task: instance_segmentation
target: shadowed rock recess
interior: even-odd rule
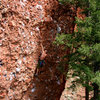
[[[0,100],[59,100],[63,90],[64,90],[65,85],[65,81],[66,82],[62,73],[58,70],[57,66],[62,56],[66,53],[68,53],[68,49],[67,51],[61,50],[61,47],[60,47],[53,45],[53,41],[55,40],[56,33],[60,33],[59,34],[63,32],[67,34],[68,33],[72,33],[74,28],[74,22],[75,12],[73,11],[73,7],[68,5],[64,6],[60,4],[59,4],[57,0],[0,0]],[[41,43],[42,43],[48,54],[45,60],[45,64],[44,67],[39,69],[39,73],[36,75],[34,75],[38,61],[38,58],[40,54],[41,50],[40,42]],[[67,72],[67,66],[66,64],[65,69]]]

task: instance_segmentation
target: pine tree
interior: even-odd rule
[[[70,48],[70,54],[68,55],[63,56],[65,57],[69,57],[69,61],[67,61],[69,66],[69,70],[73,70],[75,72],[71,75],[74,77],[78,76],[79,78],[75,80],[74,79],[74,84],[77,83],[79,83],[83,85],[86,89],[86,100],[89,100],[89,91],[93,89],[94,91],[94,95],[93,100],[98,100],[100,99],[99,95],[100,81],[100,4],[99,0],[60,0],[62,4],[63,3],[68,2],[75,5],[77,7],[75,8],[80,7],[83,9],[86,16],[84,20],[77,18],[76,19],[77,28],[77,32],[73,32],[73,34],[63,34],[59,35],[59,33],[56,38],[56,43],[59,45],[63,44],[64,46],[65,44],[65,48]]]

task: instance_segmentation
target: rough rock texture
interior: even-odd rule
[[[68,77],[71,77],[67,79],[65,86],[65,88],[61,96],[60,100],[85,100],[85,88],[83,86],[79,85],[77,85],[75,89],[70,89],[68,88],[72,85],[72,81],[76,79],[74,77],[73,79],[71,75]],[[83,11],[83,9],[79,8],[77,8],[76,11],[76,16],[79,18],[84,20],[85,16],[86,15],[82,13]],[[74,31],[78,31],[77,28],[77,23],[74,28]],[[89,95],[89,97],[92,97],[93,93],[91,92]],[[73,71],[72,71],[68,73],[73,73]],[[78,77],[77,76],[77,78],[78,78]]]
[[[57,0],[4,0],[0,0],[0,100],[59,100],[61,94],[64,88],[65,82],[64,78],[61,72],[57,69],[57,65],[64,53],[68,53],[68,51],[63,51],[62,52],[61,47],[58,47],[54,46],[52,42],[54,41],[56,33],[64,32],[66,33],[70,33],[73,31],[74,27],[74,22],[73,24],[75,14],[73,11],[73,7],[69,6],[70,5],[64,6],[58,4]],[[45,64],[43,68],[39,69],[39,73],[38,73],[34,77],[34,75],[38,61],[38,58],[40,54],[41,50],[40,42],[41,43],[42,43],[45,48],[48,52],[48,55],[45,61]],[[64,69],[67,70],[67,64]]]
[[[60,100],[85,100],[85,88],[80,85],[76,86],[76,88],[72,89],[73,88],[68,88],[72,85],[72,81],[76,78],[72,78],[72,75],[71,77],[67,79],[65,86],[65,88],[61,96]]]

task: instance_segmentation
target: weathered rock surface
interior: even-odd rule
[[[85,88],[82,86],[78,84],[77,86],[76,84],[76,88],[72,89],[74,88],[68,88],[71,87],[73,82],[75,79],[75,78],[79,78],[77,77],[72,78],[72,75],[68,76],[71,77],[66,80],[65,88],[61,96],[60,100],[85,100]],[[76,16],[80,19],[84,20],[85,16],[86,15],[82,13],[84,10],[78,7],[76,10]],[[77,23],[74,28],[74,31],[78,31],[77,27]],[[89,97],[91,98],[93,94],[94,93],[90,92]],[[72,74],[73,72],[74,71],[70,71],[68,72]]]
[[[55,38],[56,33],[62,33],[60,32],[70,33],[73,31],[74,27],[74,20],[75,12],[73,12],[73,8],[69,5],[65,6],[60,5],[57,1],[57,0],[8,0],[0,0],[0,100],[59,100],[61,94],[63,90],[65,85],[65,81],[63,76],[61,72],[57,69],[57,65],[64,53],[68,53],[68,51],[63,51],[62,52],[61,47],[57,47],[53,45],[53,42]],[[40,43],[42,43],[45,48],[48,52],[48,56],[45,60],[45,64],[43,68],[39,69],[39,73],[38,74],[34,76],[34,75],[38,61],[38,58],[41,51]],[[67,64],[64,69],[67,70]]]

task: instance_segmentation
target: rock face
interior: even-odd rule
[[[77,77],[72,78],[72,75],[68,76],[71,77],[66,80],[65,88],[61,96],[60,100],[85,100],[85,88],[81,85],[77,84],[79,85],[76,85],[76,88],[72,89],[73,88],[69,89],[69,86],[70,88],[73,82],[76,78]],[[84,20],[86,16],[84,16],[86,15],[81,12],[85,11],[79,7],[76,9],[76,16],[80,19]],[[77,27],[77,23],[74,28],[74,31],[78,32],[76,31],[78,31]],[[92,91],[89,95],[89,97],[90,99],[93,95]],[[69,71],[69,73],[73,73],[73,71]]]
[[[74,27],[74,18],[75,14],[72,7],[68,5],[67,6],[63,6],[58,3],[57,0],[4,0],[0,0],[0,100],[59,100],[61,94],[64,88],[65,82],[63,75],[58,69],[57,67],[58,63],[63,55],[63,54],[68,53],[68,49],[67,51],[62,51],[61,48],[54,45],[53,44],[54,38],[55,40],[56,33],[62,33],[60,32],[70,33],[73,31]],[[38,61],[38,58],[40,54],[41,50],[40,42],[41,43],[42,43],[44,47],[48,52],[47,51],[48,56],[45,60],[45,64],[43,68],[37,69],[40,71],[34,77],[34,75]],[[67,70],[67,64],[64,69]]]

